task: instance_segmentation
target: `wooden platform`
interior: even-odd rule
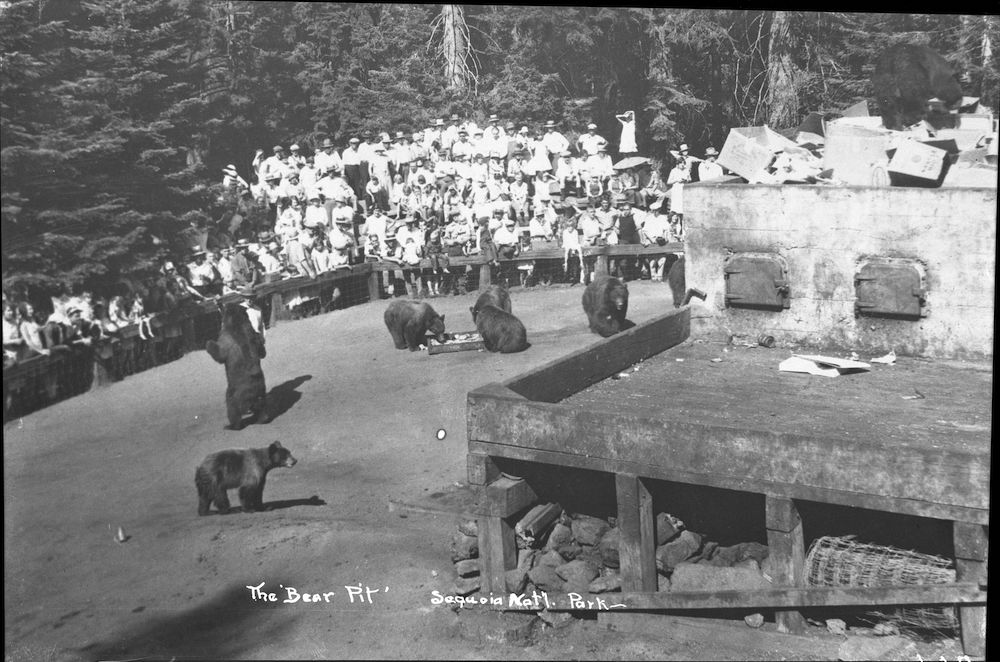
[[[479,526],[484,589],[503,593],[503,571],[514,566],[511,518],[534,501],[532,487],[499,476],[494,457],[615,473],[621,543],[623,594],[614,600],[628,608],[789,607],[778,615],[779,630],[802,631],[805,622],[794,608],[823,604],[885,604],[901,601],[979,604],[985,599],[986,526],[988,522],[992,366],[899,358],[896,366],[872,365],[872,371],[833,378],[778,372],[778,364],[791,353],[786,350],[720,346],[689,339],[689,310],[681,308],[511,380],[472,391],[468,396],[469,482],[486,490]],[[774,591],[745,596],[657,594],[652,502],[647,482],[651,478],[765,494],[768,543],[776,572]],[[959,583],[934,589],[907,587],[821,592],[803,587],[804,541],[796,500],[816,501],[953,521]],[[985,607],[960,607],[966,651],[975,656],[985,637]]]

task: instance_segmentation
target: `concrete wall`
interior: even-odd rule
[[[972,359],[992,358],[993,342],[997,205],[997,189],[976,188],[941,189],[723,184],[694,184],[685,187],[686,285],[706,291],[706,301],[692,300],[692,337],[723,338],[731,334],[755,339],[763,333],[773,335],[780,346],[800,345],[858,352],[865,359],[893,350],[900,354],[939,358]],[[917,259],[926,273],[926,317],[913,321],[855,316],[854,276],[863,260],[874,256]],[[792,306],[780,312],[725,308],[724,260],[729,252],[760,251],[776,252],[788,262]]]

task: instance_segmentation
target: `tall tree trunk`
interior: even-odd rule
[[[447,4],[442,6],[441,13],[442,29],[443,33],[442,44],[445,66],[445,75],[450,87],[462,90],[467,89],[470,75],[467,61],[469,44],[468,39],[468,28],[465,22],[464,12],[461,6]]]
[[[798,95],[795,85],[795,71],[791,56],[792,51],[789,35],[789,12],[775,11],[772,15],[769,37],[767,68],[768,88],[767,92],[768,122],[771,127],[786,128],[798,122]]]

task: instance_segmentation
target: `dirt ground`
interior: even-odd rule
[[[594,342],[580,307],[581,287],[513,292],[513,311],[526,323],[532,348],[516,356],[468,352],[431,356],[394,350],[381,319],[386,302],[367,304],[270,328],[264,370],[278,415],[270,424],[224,431],[224,369],[203,351],[8,423],[4,430],[5,660],[17,661],[142,658],[339,659],[835,659],[840,637],[792,637],[720,621],[676,619],[655,636],[608,630],[596,621],[576,621],[561,629],[534,627],[530,640],[504,640],[481,628],[482,613],[460,613],[430,603],[434,589],[447,593],[453,579],[449,550],[457,515],[418,506],[459,493],[466,480],[465,395],[470,389],[509,377]],[[197,517],[193,470],[206,454],[226,448],[265,446],[276,438],[292,451],[299,464],[270,474],[264,496],[267,513]],[[671,294],[664,283],[631,283],[630,318],[639,323],[667,310]],[[430,300],[452,331],[474,330],[468,310],[475,295]],[[332,593],[328,602],[283,604],[288,587],[310,594]],[[262,584],[279,602],[254,601],[248,587]],[[113,539],[119,525],[130,538],[122,544]],[[361,587],[352,604],[349,586]]]

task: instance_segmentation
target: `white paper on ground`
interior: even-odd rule
[[[883,356],[871,359],[870,361],[873,363],[879,363],[891,365],[895,363],[896,357],[893,349],[889,353]]]
[[[847,371],[866,370],[870,368],[869,364],[854,360],[812,355],[793,355],[779,364],[779,371],[800,372],[830,377],[836,377]]]

